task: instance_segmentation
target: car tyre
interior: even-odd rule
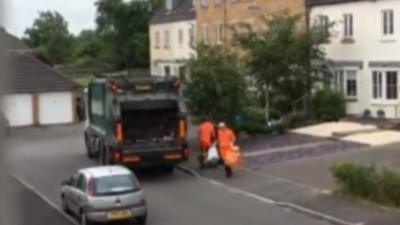
[[[92,223],[87,219],[86,214],[82,212],[80,215],[80,219],[79,217],[80,223],[78,224],[83,225],[91,225]]]
[[[137,219],[138,224],[141,225],[146,225],[147,221],[147,213],[146,215],[142,216]]]
[[[66,212],[64,213],[69,214],[70,213],[67,202],[66,203],[65,197],[62,197],[62,208],[63,212]]]

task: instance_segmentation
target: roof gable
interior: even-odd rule
[[[164,5],[163,9],[158,10],[152,18],[150,22],[150,24],[159,24],[175,22],[182,21],[190,20],[194,20],[196,16],[196,13],[195,8],[193,4],[193,0],[174,0],[173,9],[171,10],[166,10]]]
[[[7,81],[7,92],[18,93],[52,92],[59,91],[71,91],[79,86],[69,79],[53,68],[43,63],[36,58],[30,54],[18,52],[8,52],[7,73],[8,74]]]

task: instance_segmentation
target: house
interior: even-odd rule
[[[195,55],[194,44],[195,46],[196,14],[193,0],[165,0],[165,7],[155,13],[150,23],[150,36],[151,70],[151,75],[164,76],[173,76],[182,77],[185,73],[184,63],[190,58]]]
[[[302,18],[301,22],[305,25],[306,20],[305,17],[306,13],[305,0],[237,0],[198,0],[196,9],[197,17],[197,39],[206,44],[222,44],[232,39],[235,33],[241,32],[252,31],[256,32],[266,28],[265,19],[267,19],[271,16],[286,13],[290,15],[301,15]]]
[[[308,0],[307,5],[309,9],[310,24],[332,24],[329,28],[332,35],[327,43],[323,46],[331,65],[331,71],[333,75],[331,82],[332,87],[340,91],[345,95],[347,102],[347,114],[391,118],[400,118],[399,80],[400,66],[400,1],[396,0]]]
[[[49,125],[56,124],[71,123],[75,121],[75,94],[77,90],[77,85],[51,67],[35,57],[32,50],[23,45],[17,38],[13,37],[8,34],[0,32],[3,36],[2,40],[6,40],[8,47],[6,55],[7,59],[6,70],[7,75],[6,80],[6,87],[3,93],[2,109],[11,127],[12,126]],[[9,39],[4,38],[5,34]]]

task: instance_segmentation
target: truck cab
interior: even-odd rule
[[[121,164],[133,167],[148,166],[163,166],[171,172],[175,165],[188,159],[189,151],[186,138],[187,134],[186,113],[179,95],[179,80],[172,78],[167,79],[154,77],[132,78],[121,76],[119,77],[97,77],[89,85],[86,96],[87,119],[85,131],[85,140],[88,157],[98,159],[101,164]]]

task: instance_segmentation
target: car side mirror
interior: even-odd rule
[[[66,186],[72,186],[72,184],[71,180],[64,180],[61,184],[61,185]]]

